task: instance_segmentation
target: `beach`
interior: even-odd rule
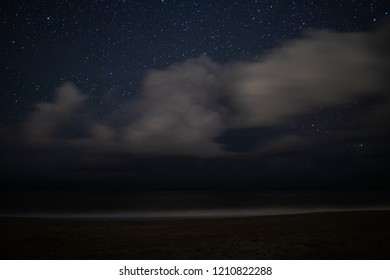
[[[390,211],[344,211],[337,212],[313,213],[254,217],[212,218],[132,219],[94,219],[28,218],[6,217],[0,218],[0,259],[179,259],[351,259],[390,259]]]

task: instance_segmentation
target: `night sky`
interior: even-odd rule
[[[76,189],[80,188],[141,190],[290,189],[366,189],[385,188],[389,182],[390,136],[390,27],[388,19],[390,3],[383,1],[122,1],[3,1],[0,5],[1,26],[0,125],[0,161],[2,188],[10,191],[28,188],[45,189]]]

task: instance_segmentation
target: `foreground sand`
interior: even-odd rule
[[[95,221],[27,218],[0,218],[0,259],[390,259],[390,211],[363,211],[361,212],[341,212],[243,218],[215,219],[124,221]]]

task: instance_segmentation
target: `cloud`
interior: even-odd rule
[[[381,59],[369,45],[369,35],[364,33],[336,33],[317,31],[308,33],[304,38],[288,42],[287,45],[268,54],[262,61],[253,63],[242,63],[228,68],[224,84],[234,107],[236,114],[232,121],[233,126],[265,126],[283,123],[290,120],[292,116],[306,113],[317,106],[332,106],[348,102],[359,95],[367,94],[384,89],[386,81],[382,80],[377,66]]]
[[[86,98],[86,95],[82,94],[80,90],[76,88],[74,84],[70,83],[66,83],[57,89],[55,96],[55,100],[51,102],[40,103],[37,105],[38,113],[31,118],[25,125],[25,138],[28,144],[41,146],[61,144],[67,137],[66,134],[73,134],[78,131],[80,121],[79,114],[79,110]],[[69,130],[65,131],[66,127]]]
[[[264,145],[260,146],[257,150],[253,151],[257,155],[267,156],[277,154],[292,155],[296,154],[300,154],[308,152],[311,152],[315,150],[314,144],[306,137],[296,135],[292,134],[283,134]]]
[[[37,146],[64,146],[84,149],[98,153],[114,152],[134,155],[212,157],[233,154],[217,139],[232,129],[283,127],[299,117],[314,115],[317,108],[330,108],[352,103],[361,98],[385,100],[376,112],[371,112],[375,134],[388,135],[387,122],[380,116],[387,116],[389,111],[389,83],[387,79],[389,57],[385,46],[389,41],[385,28],[373,33],[340,33],[317,31],[308,32],[303,38],[290,41],[282,47],[266,54],[260,61],[233,63],[224,65],[214,62],[205,55],[172,65],[164,70],[151,70],[143,80],[141,100],[129,101],[100,123],[79,112],[87,97],[72,84],[68,83],[59,88],[54,101],[38,104],[40,111],[25,124],[25,139],[29,144]],[[294,132],[282,130],[272,143],[264,141],[248,153],[263,154],[313,150],[313,140],[303,134],[297,127]],[[357,138],[374,133],[366,125],[364,132],[354,128],[348,137]]]
[[[225,130],[223,120],[222,107],[218,102],[218,93],[215,87],[219,83],[218,76],[221,71],[221,66],[214,63],[207,57],[203,56],[196,59],[190,59],[183,63],[173,65],[162,71],[152,70],[143,82],[143,96],[138,105],[140,113],[136,120],[124,129],[124,137],[134,153],[148,154],[191,155],[218,155],[221,150],[220,145],[212,140]]]

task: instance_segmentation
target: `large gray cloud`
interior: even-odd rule
[[[136,120],[124,129],[124,136],[133,152],[151,154],[192,155],[217,155],[220,149],[219,145],[213,141],[225,128],[223,121],[222,106],[218,104],[218,93],[215,88],[219,81],[219,75],[221,71],[221,66],[214,63],[208,58],[204,56],[196,59],[191,59],[183,63],[173,65],[162,71],[151,71],[144,81],[142,100],[137,104],[141,113]]]
[[[242,63],[227,69],[226,87],[230,94],[232,101],[238,113],[233,120],[233,124],[239,126],[266,126],[272,124],[278,124],[287,120],[293,115],[305,113],[316,106],[329,106],[347,102],[361,94],[371,94],[386,87],[386,82],[379,71],[378,65],[382,59],[369,45],[370,35],[363,33],[334,33],[318,31],[308,33],[305,38],[289,42],[286,46],[271,53],[260,62],[252,63]]]
[[[298,116],[308,114],[317,108],[343,105],[363,97],[376,97],[384,100],[378,112],[372,112],[375,132],[388,133],[385,128],[389,122],[381,120],[381,115],[388,116],[389,109],[388,55],[386,50],[389,40],[386,26],[376,33],[338,33],[318,31],[309,32],[302,38],[287,42],[284,47],[274,50],[263,57],[260,61],[235,63],[223,65],[213,62],[209,57],[203,56],[175,64],[163,70],[153,70],[148,73],[143,82],[141,99],[137,101],[128,101],[128,105],[124,105],[122,110],[114,112],[115,118],[109,116],[104,122],[97,122],[78,112],[86,97],[71,84],[65,84],[58,90],[55,102],[39,104],[40,112],[25,125],[26,139],[32,145],[62,145],[87,148],[96,152],[117,152],[142,155],[172,155],[210,157],[229,154],[217,140],[226,130],[238,128],[282,126]],[[304,150],[310,147],[309,140],[301,135],[282,134],[272,143],[268,143],[255,149],[256,153],[264,154],[298,148]],[[71,129],[84,132],[74,134],[60,133]],[[362,132],[353,131],[351,135]]]

